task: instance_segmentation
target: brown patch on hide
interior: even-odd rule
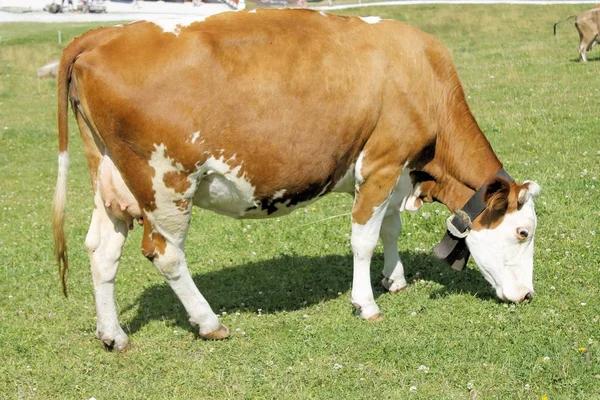
[[[164,237],[158,233],[154,231],[152,226],[149,222],[147,218],[144,216],[145,223],[143,224],[144,230],[142,241],[142,254],[151,261],[157,256],[165,253],[167,243]]]
[[[184,194],[191,186],[191,185],[188,179],[188,175],[182,172],[176,171],[171,171],[164,174],[163,180],[167,188],[171,188],[177,193]]]
[[[177,208],[181,211],[185,212],[189,211],[191,200],[189,199],[184,199],[182,200],[175,200],[174,203]]]

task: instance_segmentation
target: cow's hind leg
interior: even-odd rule
[[[190,323],[194,326],[198,326],[200,337],[207,339],[223,339],[229,336],[229,329],[221,324],[218,317],[213,311],[207,301],[197,288],[187,267],[184,250],[184,246],[190,219],[191,209],[177,212],[172,208],[166,213],[159,210],[152,212],[147,212],[144,221],[144,235],[142,245],[142,251],[147,258],[151,260],[173,290],[182,303],[188,314]]]
[[[106,207],[101,195],[99,182],[102,154],[105,150],[102,144],[97,141],[80,113],[76,110],[75,112],[89,168],[92,185],[94,189],[94,209],[89,229],[85,241],[90,260],[97,316],[96,336],[103,341],[105,348],[109,350],[121,350],[125,348],[128,342],[128,338],[121,327],[118,320],[114,295],[115,289],[115,281],[122,249],[128,234],[127,222],[113,213],[110,207]]]
[[[580,24],[582,25],[576,23],[575,25],[579,35],[580,41],[578,49],[580,57],[580,62],[587,62],[587,54],[586,56],[587,51],[591,50],[592,44],[594,43],[596,34],[585,24]]]
[[[98,191],[95,191],[95,207],[86,240],[86,244],[90,258],[97,314],[97,327],[96,334],[99,339],[103,341],[106,349],[110,350],[115,349],[120,351],[127,345],[128,339],[118,321],[114,295],[115,280],[122,249],[128,234],[127,224],[124,220],[116,218],[105,206]]]
[[[587,43],[581,42],[579,46],[579,49],[580,61],[585,63],[586,61],[587,63],[587,58],[586,54],[588,45]]]

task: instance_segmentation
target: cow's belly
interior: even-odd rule
[[[354,164],[351,165],[347,173],[337,182],[327,182],[320,186],[297,187],[290,189],[284,184],[268,196],[257,197],[255,193],[263,191],[253,186],[252,182],[240,171],[240,167],[232,168],[224,162],[222,158],[218,159],[211,158],[207,163],[200,168],[202,177],[198,183],[193,200],[193,205],[221,214],[236,218],[268,218],[286,215],[299,208],[312,204],[331,191],[354,193]]]
[[[221,214],[236,218],[244,218],[248,214],[248,210],[256,206],[256,201],[254,198],[254,188],[249,182],[242,178],[235,177],[230,174],[223,174],[211,172],[200,181],[193,199],[194,205]]]
[[[212,173],[208,175],[199,182],[193,201],[194,205],[214,212],[236,218],[255,218],[255,219],[276,217],[286,215],[297,209],[312,203],[323,196],[318,196],[301,202],[295,202],[290,199],[285,199],[286,189],[281,189],[268,198],[256,199],[254,195],[255,189],[248,180],[227,174]]]

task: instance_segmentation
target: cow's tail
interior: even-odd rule
[[[554,36],[556,36],[557,28],[558,25],[567,21],[571,19],[575,19],[577,22],[577,16],[575,15],[570,15],[570,16],[566,18],[563,20],[556,22],[553,26],[553,30]]]
[[[67,187],[67,180],[69,163],[68,146],[68,95],[72,65],[77,55],[71,55],[71,45],[64,50],[60,61],[57,79],[58,93],[58,139],[59,143],[58,166],[58,174],[53,203],[52,212],[52,225],[55,249],[55,255],[58,266],[59,274],[63,293],[67,298],[67,282],[68,260],[65,227],[65,218]]]
[[[67,190],[67,180],[69,164],[68,147],[68,107],[72,68],[77,57],[111,38],[114,31],[109,28],[99,28],[76,39],[68,46],[64,50],[60,61],[57,79],[58,91],[58,140],[59,144],[58,165],[58,174],[52,209],[52,226],[55,248],[55,253],[63,294],[67,297],[67,284],[68,260],[65,227],[65,217]]]

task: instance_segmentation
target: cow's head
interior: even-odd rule
[[[498,297],[504,301],[519,302],[530,298],[533,294],[533,263],[534,241],[537,223],[533,199],[541,190],[540,186],[532,181],[527,181],[522,185],[515,183],[509,183],[503,179],[498,178],[489,183],[485,190],[484,197],[486,208],[473,222],[473,228],[466,238],[467,245],[474,259],[486,280],[493,286]]]

